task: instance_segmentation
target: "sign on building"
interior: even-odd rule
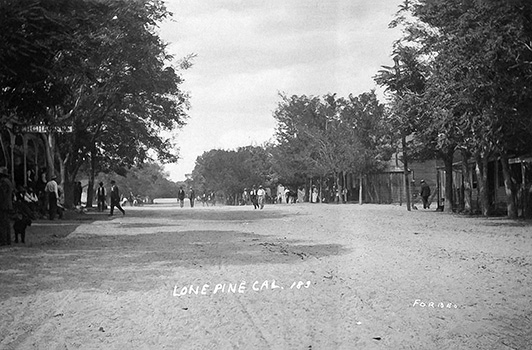
[[[14,128],[15,133],[49,133],[53,132],[58,133],[69,133],[73,132],[73,126],[59,126],[39,125],[15,125]]]

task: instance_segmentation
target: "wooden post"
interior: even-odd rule
[[[15,183],[14,172],[14,149],[16,136],[10,131],[9,133],[10,135],[11,154],[11,162],[10,166],[11,170],[11,180],[14,186]]]
[[[363,197],[362,199],[363,194],[363,190],[362,185],[363,181],[363,177],[361,174],[359,177],[360,184],[359,185],[359,205],[362,205],[363,203]]]
[[[403,155],[404,173],[404,185],[405,189],[406,201],[407,211],[411,211],[410,190],[409,175],[408,166],[408,162],[406,149],[407,145],[406,141],[406,137],[403,132],[402,139],[402,151]]]
[[[23,164],[24,172],[24,186],[27,187],[27,138],[25,133],[23,136],[22,134],[23,142],[23,156],[24,166]]]

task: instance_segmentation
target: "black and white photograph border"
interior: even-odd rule
[[[527,0],[329,0],[165,0],[0,0],[0,349],[474,349],[491,350],[532,349],[532,113],[532,3]]]

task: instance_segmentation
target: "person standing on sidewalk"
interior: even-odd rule
[[[46,185],[45,190],[48,200],[48,212],[49,220],[54,220],[56,215],[58,211],[58,206],[59,192],[58,185],[56,181],[56,175],[51,175],[50,179]]]
[[[111,203],[110,212],[109,216],[113,216],[114,208],[115,206],[121,211],[124,216],[125,214],[125,210],[121,207],[120,202],[120,195],[119,190],[114,180],[112,180],[111,183],[110,201]]]
[[[428,200],[431,193],[431,192],[430,188],[428,184],[426,184],[425,180],[421,180],[421,190],[420,194],[422,198],[423,203],[423,207],[424,209],[428,209],[430,208],[430,204]]]
[[[0,245],[11,245],[11,222],[10,217],[13,211],[13,185],[9,179],[9,175],[6,167],[0,167]]]
[[[184,192],[182,185],[179,189],[178,194],[178,200],[181,208],[183,208],[184,204],[184,200],[186,196],[185,191]]]

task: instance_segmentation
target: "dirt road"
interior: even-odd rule
[[[403,207],[368,205],[269,205],[263,210],[253,210],[251,206],[179,208],[175,205],[157,205],[126,209],[128,215],[111,218],[88,213],[83,221],[37,222],[28,230],[27,244],[0,248],[0,349],[382,349],[532,349],[532,225],[498,218],[472,218],[420,210],[409,213]]]

